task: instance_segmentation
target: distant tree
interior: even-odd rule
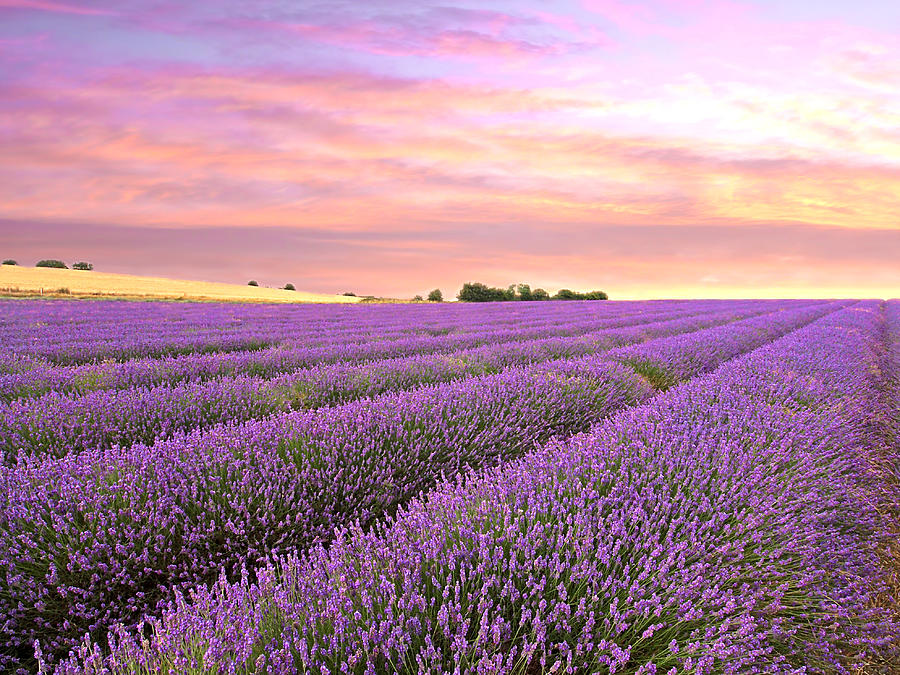
[[[484,284],[476,282],[466,282],[457,295],[458,300],[465,302],[491,302],[517,300],[524,301],[553,299],[558,300],[608,300],[608,295],[602,291],[578,292],[567,289],[561,289],[552,298],[546,290],[539,288],[532,291],[529,284],[510,285],[507,289],[489,287]]]
[[[51,268],[68,269],[68,266],[63,262],[59,260],[49,259],[45,259],[47,260],[42,260],[37,263],[35,267],[46,268]]]
[[[466,282],[462,287],[457,295],[457,299],[462,302],[488,302],[492,300],[489,288],[484,284],[477,282]]]
[[[85,262],[81,262],[76,262],[72,264],[72,269],[77,270],[83,270],[88,271],[93,270],[93,263]]]
[[[251,280],[246,284],[249,286],[258,287],[259,285],[257,281],[255,280]]]
[[[294,291],[296,290],[295,286],[291,283],[287,283],[283,288],[285,290]]]
[[[440,289],[434,289],[428,293],[427,299],[431,302],[443,302],[443,297],[442,293]]]
[[[16,261],[12,259],[5,259],[7,260],[3,260],[2,265],[7,265],[16,266],[18,265],[17,261]]]
[[[422,296],[417,294],[417,295],[414,296],[413,301],[416,302],[423,302],[424,300]]]
[[[518,284],[517,289],[517,293],[519,300],[524,301],[530,301],[535,299],[529,284]]]
[[[510,299],[507,290],[489,287],[484,284],[476,282],[466,282],[457,295],[457,299],[463,302],[489,302],[502,301]]]
[[[350,297],[356,297],[356,293],[352,292],[347,291],[349,292],[345,292],[341,295],[345,296]]]
[[[608,299],[608,295],[602,291],[592,291],[584,293],[577,292],[567,289],[561,289],[552,299],[565,300],[604,300]]]

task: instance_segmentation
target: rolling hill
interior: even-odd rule
[[[141,299],[149,300],[156,299],[256,302],[304,303],[356,303],[360,298],[340,295],[333,295],[224,283],[169,279],[165,278],[78,270],[1,265],[0,270],[0,296],[28,296],[41,295],[51,297],[61,297],[66,296]]]

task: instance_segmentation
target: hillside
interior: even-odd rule
[[[360,298],[222,283],[194,281],[77,270],[0,265],[0,296],[19,296],[40,294],[52,297],[72,296],[83,297],[117,297],[133,299],[165,299],[256,302],[305,303],[357,303]]]

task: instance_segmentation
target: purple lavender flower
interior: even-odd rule
[[[882,448],[890,391],[883,376],[897,366],[898,309],[872,301],[834,312],[638,406],[626,409],[572,439],[552,441],[517,460],[449,478],[370,527],[351,523],[327,546],[281,557],[234,582],[226,577],[182,596],[148,627],[149,642],[125,627],[113,629],[112,654],[104,658],[102,644],[86,642],[59,673],[125,673],[175,671],[191,667],[196,672],[566,672],[849,672],[867,663],[898,658],[892,644],[900,628],[878,598],[887,590],[887,572],[876,545],[888,530],[897,494],[876,488],[871,460]]]

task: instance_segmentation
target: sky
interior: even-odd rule
[[[414,0],[239,2],[232,0],[0,0],[0,255],[29,265],[42,258],[92,261],[96,270],[278,286],[290,281],[305,291],[408,297],[438,287],[451,297],[466,280],[502,286],[521,281],[549,289],[606,290],[612,298],[680,297],[900,297],[900,3],[889,0],[541,0]]]

